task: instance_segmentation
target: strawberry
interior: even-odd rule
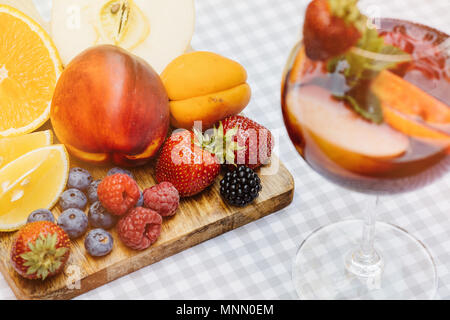
[[[62,271],[70,255],[70,241],[68,236],[64,230],[54,223],[47,221],[39,221],[26,224],[19,232],[14,241],[11,253],[11,262],[14,269],[23,277],[29,279],[39,279],[44,280],[48,277],[55,275]]]
[[[355,45],[356,45],[362,34],[366,25],[367,18],[360,13],[356,5],[358,0],[313,0],[308,6],[305,15],[305,20],[303,30],[303,40],[307,56],[312,60],[320,60],[324,61],[342,54]]]
[[[215,156],[201,146],[200,142],[193,132],[185,130],[174,132],[170,137],[169,137],[162,148],[156,167],[156,178],[159,183],[164,182],[171,182],[179,192],[180,197],[185,197],[192,196],[201,192],[214,182],[220,171],[220,164]]]
[[[237,165],[245,165],[253,169],[257,168],[264,164],[267,164],[270,160],[274,145],[274,138],[272,134],[268,129],[254,121],[244,116],[237,115],[226,118],[216,126],[213,140],[219,141],[223,141],[223,150],[226,150],[225,158],[226,162],[234,167]],[[216,153],[220,160],[224,157]],[[216,145],[214,149],[219,149]]]

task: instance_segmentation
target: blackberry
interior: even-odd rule
[[[90,207],[88,215],[89,221],[92,227],[106,229],[110,229],[115,225],[117,221],[116,217],[111,214],[103,207],[99,201],[98,201],[93,204]]]
[[[74,239],[78,238],[83,235],[86,231],[88,227],[88,218],[84,212],[75,208],[71,208],[66,210],[59,216],[57,224],[67,233],[70,239]]]
[[[51,211],[47,209],[40,209],[33,211],[29,216],[26,223],[29,223],[39,221],[44,221],[55,222],[55,219]]]
[[[76,208],[82,210],[86,208],[87,203],[87,199],[83,192],[77,189],[69,189],[62,193],[60,197],[59,203],[63,211],[68,209],[71,208]]]
[[[91,256],[98,257],[104,256],[110,253],[113,248],[114,240],[110,233],[102,229],[92,229],[87,235],[84,242],[86,250]]]
[[[118,167],[114,167],[107,172],[107,176],[111,176],[118,173],[125,174],[132,178],[133,179],[135,179],[133,173],[131,171]]]
[[[226,173],[224,178],[220,181],[220,192],[222,197],[231,205],[241,207],[246,206],[252,202],[258,197],[259,193],[262,189],[261,181],[257,174],[251,169],[245,166],[240,166],[238,169],[232,172],[231,171]]]
[[[77,167],[70,169],[67,185],[68,189],[72,189],[73,188],[78,189],[83,191],[87,189],[93,180],[93,178],[91,174],[86,170],[82,168]]]
[[[90,203],[92,204],[98,201],[98,197],[97,190],[98,186],[101,182],[103,180],[96,180],[91,183],[86,192],[88,198]]]

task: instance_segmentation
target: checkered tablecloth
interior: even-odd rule
[[[253,99],[246,111],[247,115],[273,130],[280,129],[282,133],[278,154],[295,178],[296,188],[293,204],[286,209],[204,243],[131,274],[83,295],[80,299],[297,299],[291,276],[291,270],[296,251],[302,240],[318,227],[347,218],[360,217],[365,198],[361,195],[347,191],[327,181],[308,167],[294,149],[285,133],[280,108],[280,88],[281,74],[290,50],[297,38],[307,0],[196,0],[197,19],[196,30],[192,45],[197,50],[205,50],[217,52],[240,62],[246,67],[253,92]],[[435,260],[439,279],[438,299],[450,299],[450,174],[438,181],[415,192],[382,198],[379,219],[398,225],[410,232],[427,245]],[[388,16],[393,10],[396,16],[428,24],[450,33],[450,0],[362,0],[362,7],[373,15]],[[0,275],[0,299],[14,299],[14,295]],[[49,18],[51,1],[43,0],[34,0],[44,17]],[[389,4],[390,12],[384,5]]]

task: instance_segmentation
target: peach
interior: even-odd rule
[[[111,161],[121,166],[134,166],[143,164],[156,154],[164,141],[169,128],[169,110],[167,94],[158,74],[143,60],[116,46],[104,45],[88,49],[76,57],[63,72],[56,86],[51,108],[51,121],[55,132],[59,140],[66,145],[71,154],[85,161],[101,164]]]
[[[170,101],[171,123],[174,127],[192,129],[195,121],[202,121],[203,130],[211,127],[217,122],[227,117],[240,113],[249,103],[251,96],[251,88],[247,83],[247,72],[239,63],[214,53],[198,51],[185,54],[172,61],[161,74],[161,78],[167,91]]]

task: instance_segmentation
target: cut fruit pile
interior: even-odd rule
[[[0,137],[15,136],[33,131],[42,125],[49,118],[50,104],[55,86],[61,71],[61,65],[58,54],[49,36],[40,25],[19,11],[7,5],[0,5],[0,30],[9,30],[0,34],[0,101]]]
[[[69,162],[68,155],[63,145],[54,145],[37,149],[25,154],[9,163],[0,170],[0,208],[2,208],[0,215],[0,231],[9,231],[16,230],[24,225],[30,212],[39,208],[52,208],[57,201],[60,195],[64,189],[67,181],[69,168]]]

